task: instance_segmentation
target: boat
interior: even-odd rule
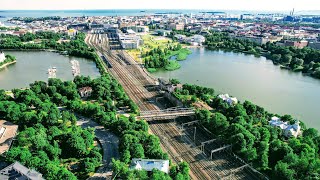
[[[48,78],[56,78],[56,76],[57,68],[55,67],[51,68],[49,68],[47,74],[48,74]]]

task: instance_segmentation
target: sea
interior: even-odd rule
[[[212,13],[213,12],[222,12],[230,14],[242,14],[273,13],[287,13],[289,12],[281,11],[274,12],[268,11],[258,11],[236,10],[200,10],[194,9],[190,10],[182,9],[116,9],[112,10],[111,8],[107,10],[0,10],[0,15],[8,18],[17,17],[36,17],[57,16],[66,17],[89,16],[127,16],[146,15],[150,15],[159,13],[160,14],[187,14],[191,13],[196,14],[206,12]],[[320,15],[320,10],[318,11],[305,11],[295,12],[298,14],[312,15],[312,14],[316,15]]]
[[[193,14],[214,13],[238,14],[269,14],[274,13],[283,14],[287,14],[290,12],[280,11],[275,12],[267,11],[258,11],[236,10],[198,10],[194,9],[190,10],[180,9],[116,9],[112,10],[112,9],[106,10],[0,10],[0,22],[6,25],[11,25],[5,21],[14,17],[45,17],[52,16],[69,17],[92,16],[141,16],[145,15],[164,14]],[[320,15],[320,10],[318,11],[300,11],[295,14],[312,15]]]

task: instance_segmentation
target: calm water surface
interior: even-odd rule
[[[96,77],[100,76],[98,69],[93,61],[82,58],[69,57],[60,55],[58,53],[48,52],[26,52],[12,51],[8,51],[4,53],[14,55],[17,59],[17,63],[0,70],[0,89],[10,90],[14,88],[23,88],[28,87],[29,84],[37,80],[47,81],[48,77],[47,70],[51,67],[57,67],[57,78],[64,80],[72,80],[73,76],[71,70],[71,65],[70,61],[74,59],[79,61],[80,65],[80,69],[81,75],[87,76]]]
[[[270,112],[277,113],[282,115],[286,114],[290,114],[306,123],[308,127],[313,127],[320,130],[320,80],[305,76],[300,73],[296,73],[281,69],[270,61],[263,57],[259,58],[249,55],[228,52],[216,51],[211,51],[202,49],[192,49],[192,53],[187,60],[180,62],[182,66],[179,70],[169,72],[161,71],[154,73],[155,77],[176,78],[180,80],[184,83],[191,83],[214,88],[218,93],[228,93],[236,97],[242,101],[247,100],[263,107]]]

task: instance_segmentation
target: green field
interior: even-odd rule
[[[168,71],[172,71],[180,68],[182,66],[175,60],[171,60],[173,61],[169,61],[169,64],[164,68]]]
[[[178,44],[176,42],[172,42],[172,40],[168,38],[158,36],[154,36],[149,34],[145,35],[142,35],[141,38],[143,39],[144,43],[139,49],[136,49],[126,50],[136,61],[142,63],[141,61],[144,61],[140,58],[141,54],[142,53],[146,53],[146,52],[151,50],[151,49],[159,47],[162,49],[166,48],[169,45],[174,45]]]
[[[190,50],[186,48],[183,48],[178,51],[174,51],[170,54],[170,58],[172,56],[176,56],[176,60],[179,61],[186,60],[187,56],[192,53],[191,50]]]
[[[147,68],[147,71],[153,73],[151,72],[156,72],[158,70],[155,68]]]

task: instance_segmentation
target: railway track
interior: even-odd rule
[[[96,50],[100,51],[101,55],[105,56],[112,65],[113,68],[110,71],[112,75],[116,78],[123,87],[127,93],[130,98],[138,105],[141,110],[157,110],[156,106],[150,103],[146,102],[146,100],[150,100],[156,94],[153,94],[146,90],[138,80],[134,77],[133,73],[128,72],[123,64],[114,58],[108,50],[107,47],[97,47],[98,45],[96,40],[93,39],[97,39],[96,35],[92,35],[94,36],[90,38],[91,42],[88,44],[90,44],[97,49]],[[102,38],[102,42],[106,42],[107,41]]]
[[[183,160],[189,163],[190,167],[190,175],[191,179],[220,179],[227,176],[230,179],[250,179],[245,171],[240,171],[231,175],[230,174],[230,169],[236,169],[236,166],[230,157],[217,154],[213,160],[210,160],[193,144],[191,139],[187,135],[182,133],[178,128],[175,123],[156,123],[150,120],[150,131],[160,138],[161,145],[171,158],[173,162],[177,163]],[[154,80],[148,76],[148,74],[143,71],[139,65],[133,64],[130,59],[126,64],[118,55],[122,52],[115,50],[109,50],[108,44],[108,40],[106,36],[92,35],[90,34],[85,38],[88,45],[95,49],[100,56],[105,56],[107,60],[113,67],[108,69],[105,63],[103,63],[103,67],[111,73],[114,78],[118,80],[128,95],[138,106],[141,111],[145,111],[160,110],[161,108],[150,101],[157,95],[157,93],[148,91],[145,87],[147,85],[154,84]]]

